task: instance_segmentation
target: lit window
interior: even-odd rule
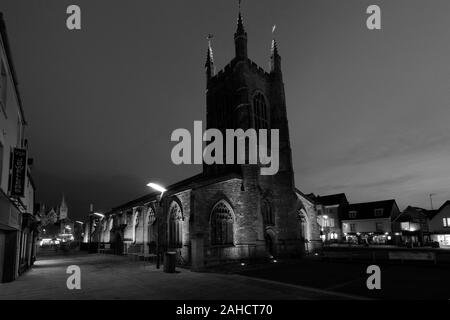
[[[334,227],[335,226],[334,223],[334,219],[333,218],[329,218],[328,221],[328,226],[330,227]]]
[[[111,217],[110,216],[108,231],[111,231],[113,229],[114,223],[114,219]]]
[[[450,227],[450,218],[443,218],[443,226],[446,227]]]

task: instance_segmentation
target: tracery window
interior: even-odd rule
[[[269,129],[269,126],[267,110],[265,99],[263,94],[262,93],[258,93],[254,96],[253,100],[254,116],[255,124],[255,128],[256,130],[263,129]]]
[[[233,229],[234,225],[234,221],[232,212],[230,206],[223,201],[220,201],[213,209],[211,215],[211,241],[212,245],[232,245],[234,242],[234,231]]]
[[[155,242],[156,244],[157,236],[157,229],[156,216],[155,212],[152,207],[149,207],[147,211],[147,217],[148,237],[148,242],[150,243]]]
[[[183,217],[181,209],[177,202],[173,201],[169,208],[169,221],[168,225],[169,231],[168,229],[169,237],[169,246],[172,248],[178,248],[182,247],[182,223]]]

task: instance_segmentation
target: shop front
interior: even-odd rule
[[[352,244],[356,244],[379,245],[386,245],[391,243],[392,241],[392,235],[386,232],[387,233],[367,232],[361,232],[353,233],[349,232],[351,233],[346,233],[344,234],[345,240],[347,243]]]
[[[6,195],[0,190],[0,282],[9,282],[15,280],[18,275],[18,265],[19,263],[18,250],[20,238],[20,217],[19,210],[14,206]]]
[[[450,234],[436,234],[432,235],[433,242],[434,241],[435,241],[439,243],[440,247],[446,248],[450,248]]]

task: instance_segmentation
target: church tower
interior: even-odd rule
[[[269,130],[268,139],[270,151],[270,129],[279,129],[279,171],[273,175],[260,175],[260,165],[243,164],[222,164],[204,165],[203,170],[204,175],[212,177],[233,173],[241,175],[243,181],[241,190],[253,195],[249,202],[257,201],[251,206],[255,208],[257,217],[262,217],[266,240],[277,246],[283,244],[287,252],[294,247],[302,247],[298,242],[301,237],[298,227],[298,219],[297,212],[299,204],[296,197],[284,87],[281,65],[281,58],[276,40],[273,37],[270,55],[270,72],[265,71],[248,57],[248,37],[244,24],[244,20],[239,9],[236,31],[234,35],[235,57],[222,70],[215,74],[211,43],[209,41],[205,68],[207,80],[206,93],[207,115],[207,129],[213,128],[219,129],[225,138],[225,129],[241,129],[246,130],[250,128]],[[224,150],[224,163],[226,155]]]

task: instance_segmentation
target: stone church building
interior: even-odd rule
[[[288,256],[299,256],[317,249],[320,245],[320,234],[314,202],[295,188],[281,61],[276,41],[272,41],[270,72],[266,72],[249,59],[247,52],[247,35],[240,12],[234,37],[235,57],[216,75],[211,45],[208,46],[205,68],[206,74],[206,98],[207,128],[216,128],[225,133],[225,129],[279,129],[279,171],[274,175],[260,175],[260,165],[245,164],[233,165],[224,164],[204,165],[202,173],[168,187],[164,194],[153,193],[112,209],[96,226],[93,236],[99,243],[110,243],[116,253],[137,253],[150,254],[156,252],[174,251],[178,253],[178,263],[190,264],[194,268],[229,260],[242,260],[256,258]]]

